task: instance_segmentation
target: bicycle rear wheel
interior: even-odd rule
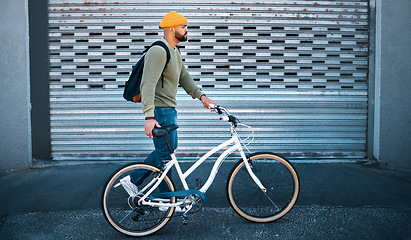
[[[237,214],[250,221],[257,222],[269,222],[277,220],[289,212],[294,205],[297,199],[299,191],[299,181],[297,173],[291,164],[287,160],[272,154],[257,154],[249,157],[249,162],[254,173],[258,178],[266,189],[266,192],[263,192],[254,181],[247,170],[243,160],[240,160],[233,168],[228,178],[227,185],[227,195],[231,206]]]
[[[145,193],[140,193],[133,197],[130,196],[121,184],[120,180],[129,175],[137,169],[145,173],[146,178],[144,180],[138,187],[141,191],[148,183],[161,174],[161,171],[156,167],[143,163],[137,163],[123,168],[116,172],[108,181],[103,191],[102,202],[103,213],[108,222],[113,228],[122,233],[129,236],[145,236],[153,233],[159,230],[167,224],[174,212],[174,207],[171,207],[164,211],[160,211],[159,207],[143,206],[138,204],[138,202]],[[163,181],[164,183],[162,189],[164,191],[174,191],[174,185],[170,178],[166,176]],[[170,203],[175,203],[175,197],[164,199]],[[160,192],[159,187],[152,193]]]

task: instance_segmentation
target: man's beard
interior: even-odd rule
[[[187,33],[186,33],[183,35],[182,35],[177,32],[175,32],[175,38],[179,40],[180,42],[184,42],[187,41]]]

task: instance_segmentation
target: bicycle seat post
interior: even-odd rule
[[[167,146],[170,153],[171,154],[173,154],[174,151],[173,151],[167,138],[167,136],[165,136],[163,137],[165,141]]]

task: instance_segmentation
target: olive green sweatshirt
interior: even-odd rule
[[[156,45],[150,48],[148,52],[146,53],[142,78],[141,86],[140,86],[142,98],[142,110],[146,117],[154,117],[154,107],[177,107],[176,96],[179,83],[187,93],[192,96],[193,99],[198,98],[199,100],[202,94],[203,94],[201,90],[195,83],[191,76],[187,71],[181,58],[180,51],[176,48],[172,49],[163,37],[161,40],[168,46],[170,53],[170,60],[166,69],[163,71],[167,58],[165,49],[163,47]],[[164,79],[164,84],[162,84],[162,72]]]

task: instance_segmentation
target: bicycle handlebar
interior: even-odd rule
[[[210,104],[210,107],[217,111],[217,112],[219,115],[223,115],[225,116],[220,116],[220,121],[226,121],[231,123],[235,126],[233,127],[237,127],[237,126],[240,122],[237,117],[236,117],[233,115],[226,109],[218,105],[212,104]]]

